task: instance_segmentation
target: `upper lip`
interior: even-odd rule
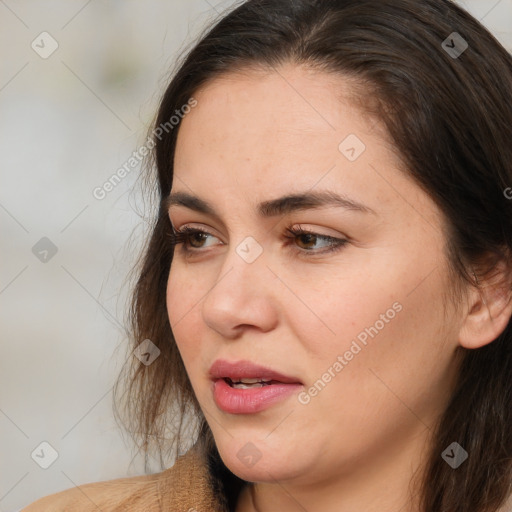
[[[285,375],[269,368],[244,360],[235,361],[231,362],[226,360],[219,359],[214,362],[210,368],[210,377],[214,380],[228,378],[235,382],[239,379],[248,378],[256,378],[269,379],[284,383],[300,383],[300,380],[294,377]]]

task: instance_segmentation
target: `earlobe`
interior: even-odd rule
[[[479,283],[478,287],[472,288],[469,294],[465,316],[459,334],[459,344],[465,348],[472,349],[480,348],[494,341],[505,329],[511,320],[512,312],[512,286],[508,270],[502,261],[495,268],[493,278]]]

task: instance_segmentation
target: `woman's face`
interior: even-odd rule
[[[277,480],[304,485],[345,474],[359,476],[402,462],[416,461],[435,419],[445,405],[455,379],[455,356],[460,322],[457,316],[444,314],[443,298],[450,290],[440,211],[429,197],[398,169],[399,162],[382,135],[381,126],[364,117],[344,96],[348,86],[342,78],[285,65],[279,72],[234,74],[211,82],[196,95],[197,106],[185,117],[180,128],[175,158],[175,172],[171,194],[186,194],[198,199],[193,203],[182,198],[170,202],[169,215],[175,231],[195,227],[207,235],[189,235],[186,245],[176,245],[168,282],[167,303],[170,324],[195,393],[210,426],[223,461],[235,474],[248,481],[270,482]],[[289,378],[260,387],[231,386],[222,376],[268,378],[273,375],[249,367],[252,362]],[[209,370],[218,359],[234,364],[229,369],[220,365],[213,381]],[[294,236],[287,231],[299,228],[315,234]],[[339,195],[345,202],[325,201],[327,193]],[[280,201],[284,197],[300,195],[300,199]],[[208,203],[210,210],[196,207]]]

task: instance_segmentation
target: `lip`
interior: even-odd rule
[[[222,360],[216,360],[210,368],[210,376],[212,380],[212,393],[217,406],[225,412],[232,414],[252,414],[265,410],[273,404],[282,401],[303,387],[302,383],[297,378],[285,375],[269,368],[245,360],[233,362]],[[239,389],[231,387],[227,382],[226,377],[234,381],[244,378],[255,378],[270,379],[271,383],[262,387],[247,389]]]
[[[264,366],[259,365],[246,360],[243,360],[231,362],[226,360],[218,359],[212,365],[210,369],[210,377],[214,380],[228,378],[234,380],[244,378],[257,378],[270,379],[285,384],[289,383],[302,384],[299,379],[292,376],[288,376]]]

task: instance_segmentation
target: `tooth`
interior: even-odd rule
[[[255,384],[261,382],[266,382],[270,381],[270,379],[254,378],[243,378],[238,380],[235,382],[239,382],[247,384]]]
[[[259,382],[251,384],[238,383],[234,383],[232,387],[239,389],[248,389],[257,388],[265,386],[266,385]]]

